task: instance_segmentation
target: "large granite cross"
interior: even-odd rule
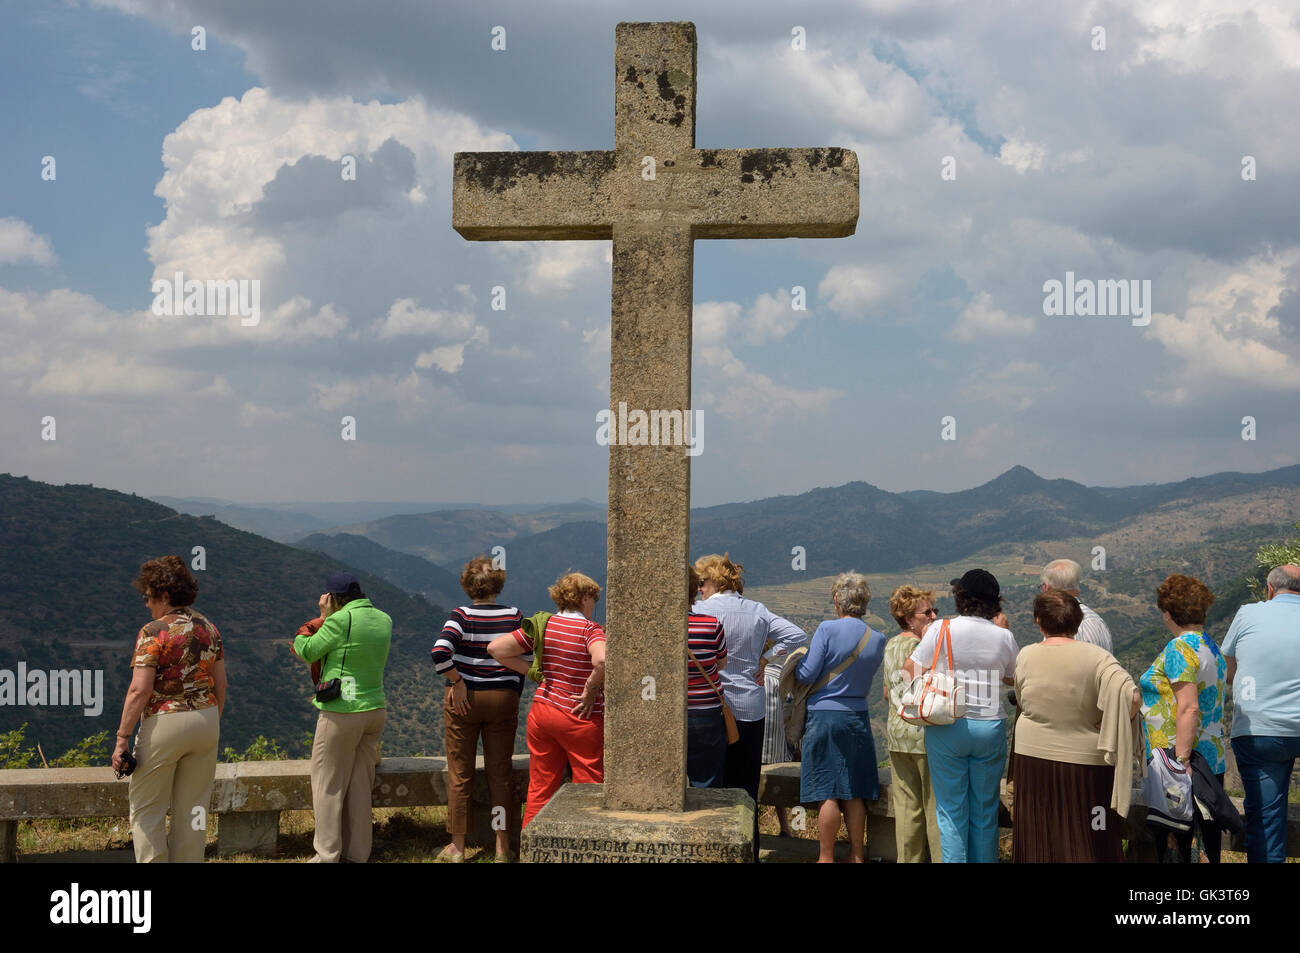
[[[839,237],[853,234],[858,216],[858,164],[855,152],[840,148],[768,149],[695,149],[697,35],[691,22],[617,24],[615,56],[615,147],[613,151],[455,153],[452,226],[468,240],[546,240],[609,239],[613,240],[610,410],[689,411],[691,395],[693,241],[697,238]],[[689,555],[690,457],[681,446],[611,445],[608,498],[607,641],[604,807],[636,811],[682,811],[686,785],[686,688],[687,566]]]

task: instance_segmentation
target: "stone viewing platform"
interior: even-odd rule
[[[276,849],[280,811],[311,810],[310,762],[301,760],[218,764],[210,812],[218,816],[218,853],[271,854]],[[127,781],[117,779],[110,767],[0,770],[0,863],[17,861],[17,828],[19,821],[60,818],[126,818],[129,814]],[[674,855],[652,842],[653,838],[637,838],[633,827],[604,845],[578,843],[583,835],[539,828],[538,848],[553,862],[573,861],[595,848],[635,862],[702,861],[730,859],[705,853],[728,850],[713,827],[707,838],[690,833],[693,814],[710,809],[707,791],[687,792],[687,811],[679,816],[675,843],[683,846]],[[372,802],[377,809],[445,805],[447,801],[447,771],[444,757],[385,758],[377,773]],[[868,803],[867,857],[885,862],[895,861],[894,822],[889,799],[890,770],[880,769],[881,797]],[[759,804],[792,808],[798,806],[800,764],[764,765]],[[490,845],[493,836],[486,778],[479,760],[470,843]],[[1154,854],[1144,821],[1145,812],[1135,790],[1128,837],[1130,861],[1154,861]],[[528,779],[528,756],[515,755],[512,785],[516,800],[511,809],[514,827],[518,826]],[[1288,856],[1300,857],[1300,804],[1289,807]],[[571,792],[579,811],[595,786],[569,785],[561,791]],[[1010,799],[1004,787],[999,826],[1010,828]],[[796,847],[817,842],[764,836],[765,847],[777,843]],[[815,830],[816,805],[806,805],[808,830]],[[1224,846],[1232,851],[1245,849],[1237,838]],[[794,860],[802,852],[795,850],[780,852]]]

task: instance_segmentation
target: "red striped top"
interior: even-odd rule
[[[690,613],[688,630],[690,648],[699,663],[699,668],[687,655],[688,679],[687,693],[689,709],[720,708],[719,695],[712,686],[722,689],[718,667],[727,657],[724,629],[720,620],[712,616]]]
[[[594,643],[605,641],[605,634],[600,626],[578,612],[567,611],[554,614],[548,621],[545,632],[542,662],[543,679],[534,697],[569,712],[581,696],[586,682],[593,670],[590,648]],[[520,628],[512,633],[517,642],[529,652],[533,651],[532,641]],[[603,696],[595,702],[591,712],[592,717],[603,716]]]

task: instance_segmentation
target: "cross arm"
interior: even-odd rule
[[[671,194],[676,201],[690,207],[695,238],[738,238],[843,237],[854,233],[859,213],[859,166],[854,150],[830,147],[717,150],[693,150],[667,173],[679,172]]]
[[[456,152],[454,158],[452,221],[454,229],[467,240],[526,240],[611,239],[614,215],[611,197],[616,154],[612,151],[522,152]]]

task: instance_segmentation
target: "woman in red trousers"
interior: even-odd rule
[[[575,783],[601,783],[603,779],[603,692],[605,661],[605,633],[591,618],[602,588],[592,578],[580,573],[568,573],[548,590],[558,610],[547,622],[543,638],[542,667],[543,678],[528,713],[526,734],[530,757],[528,798],[522,825],[526,826],[562,785],[567,767]],[[521,657],[534,651],[534,644],[522,628],[495,639],[488,645],[489,654],[507,668],[526,673],[530,665]]]

